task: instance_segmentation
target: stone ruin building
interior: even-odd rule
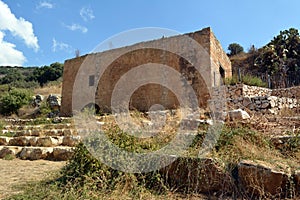
[[[81,106],[93,104],[98,109],[102,112],[110,112],[111,100],[114,87],[122,76],[134,68],[149,63],[163,64],[174,69],[182,75],[192,87],[198,99],[199,107],[207,107],[207,102],[211,97],[211,89],[220,85],[223,79],[232,76],[231,62],[210,28],[206,28],[199,31],[170,37],[164,37],[160,39],[138,43],[130,46],[118,48],[97,53],[89,54],[64,61],[64,67],[61,112],[61,116],[71,116],[73,112],[74,108],[72,104],[74,98],[78,98],[74,93],[80,94],[82,98]],[[135,90],[131,97],[129,107],[142,111],[147,111],[152,105],[157,104],[163,105],[167,109],[173,109],[179,106],[179,102],[175,94],[167,87],[154,83],[150,83],[142,86]],[[75,86],[76,76],[80,73],[85,74],[80,79],[79,87]],[[93,93],[95,99],[85,98],[91,93]],[[192,49],[195,41],[199,47]],[[84,65],[84,71],[80,72],[80,68]],[[147,76],[147,74],[140,74],[140,77]],[[168,80],[167,74],[165,79]],[[114,60],[110,60],[113,56]]]

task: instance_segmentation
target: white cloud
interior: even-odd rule
[[[54,39],[53,37],[52,51],[55,52],[60,51],[64,51],[70,53],[73,51],[73,47],[71,45],[61,42],[56,41],[55,37]]]
[[[9,31],[15,36],[19,37],[25,41],[26,46],[32,48],[36,51],[39,49],[38,40],[38,38],[34,35],[32,23],[28,21],[21,17],[18,20],[16,17],[11,11],[9,7],[4,3],[0,0],[0,11],[1,9],[0,16],[0,31],[4,31],[8,30]]]
[[[95,17],[93,13],[93,10],[89,8],[85,7],[83,7],[82,9],[81,7],[80,14],[80,15],[84,21],[86,21],[94,19]]]
[[[0,31],[0,65],[3,66],[22,66],[26,60],[26,59],[22,52],[15,49],[15,45],[14,44],[3,41],[4,33]]]
[[[47,8],[50,9],[54,8],[54,5],[52,3],[45,1],[41,1],[43,2],[39,2],[38,6],[37,4],[37,9],[43,8]]]
[[[67,28],[73,31],[79,30],[83,33],[85,33],[89,30],[87,28],[78,24],[73,24],[69,26],[69,25],[66,26]]]

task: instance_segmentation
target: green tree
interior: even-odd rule
[[[274,37],[272,41],[261,49],[261,54],[256,60],[255,65],[259,67],[259,69],[262,73],[266,73],[272,76],[277,76],[278,78],[277,83],[279,87],[287,87],[287,77],[294,77],[295,80],[300,78],[295,74],[300,74],[300,38],[298,30],[291,27],[289,30],[280,31],[280,34]]]
[[[10,84],[17,81],[24,81],[24,77],[25,78],[17,69],[10,69],[4,77],[0,79],[0,84]]]
[[[229,55],[234,56],[232,55],[236,55],[240,53],[244,52],[244,48],[240,45],[236,43],[232,43],[228,46],[228,50],[230,51]]]
[[[5,92],[1,95],[0,100],[0,110],[1,114],[5,115],[9,115],[17,112],[23,105],[27,105],[32,99],[32,95],[31,94],[28,90],[22,89],[12,89],[12,90]]]
[[[37,81],[42,86],[48,82],[57,80],[58,79],[61,77],[62,77],[63,71],[63,64],[56,62],[57,63],[53,63],[49,66],[45,66],[38,68],[36,68],[33,72],[33,74],[26,80],[29,81]]]

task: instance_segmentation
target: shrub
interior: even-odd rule
[[[246,75],[242,77],[242,81],[243,83],[251,86],[266,87],[267,87],[267,83],[263,81],[259,77],[248,75]]]
[[[5,92],[0,98],[0,113],[4,115],[9,115],[14,113],[17,114],[17,111],[24,105],[30,104],[29,103],[32,98],[31,92],[27,91],[29,90],[21,89],[12,89],[12,90]]]
[[[239,83],[243,83],[250,86],[267,87],[267,83],[263,81],[263,80],[258,77],[249,75],[242,76],[240,81],[238,77],[236,74],[229,78],[225,79],[225,84],[228,85],[234,85]]]

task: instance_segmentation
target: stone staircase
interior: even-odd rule
[[[80,139],[76,131],[71,123],[57,123],[53,124],[49,121],[43,122],[46,124],[38,124],[36,125],[35,121],[23,120],[6,120],[5,123],[6,125],[0,131],[0,158],[16,157],[21,159],[28,160],[35,160],[42,159],[59,161],[63,161],[67,160],[72,156],[74,147],[79,143]],[[28,124],[33,124],[35,125],[26,125]]]

